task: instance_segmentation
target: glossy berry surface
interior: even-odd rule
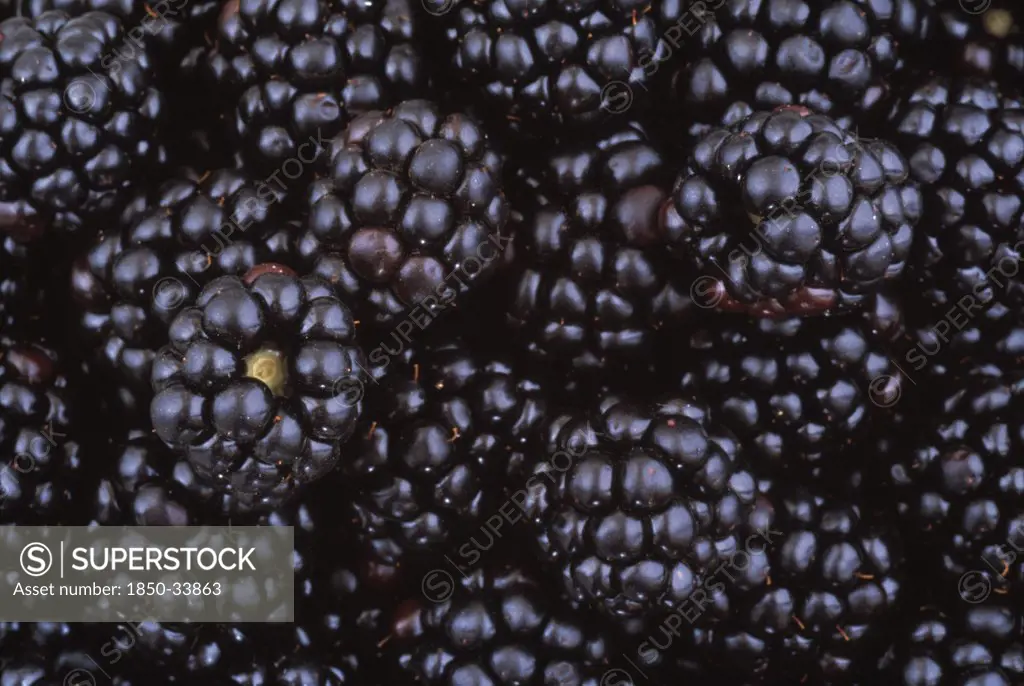
[[[4,230],[24,241],[55,229],[77,231],[96,226],[91,222],[112,218],[139,180],[137,173],[160,161],[163,155],[158,137],[166,106],[163,94],[155,88],[152,62],[145,50],[122,61],[114,51],[125,42],[127,28],[114,15],[92,11],[78,16],[56,11],[46,12],[35,19],[11,18],[0,24],[3,40],[0,52],[0,213]]]
[[[396,105],[403,99],[420,95],[425,79],[422,56],[414,47],[418,18],[409,0],[246,0],[223,4],[212,45],[202,61],[203,71],[222,100],[229,129],[253,166],[268,173],[283,170],[289,180],[312,171],[309,166],[320,154],[322,141],[336,135],[355,114]],[[282,169],[290,160],[300,171]]]
[[[423,100],[409,100],[387,111],[371,111],[356,118],[330,145],[329,160],[324,178],[309,185],[305,226],[316,261],[315,270],[353,295],[360,305],[360,316],[374,322],[393,324],[400,316],[430,317],[457,304],[457,300],[498,270],[506,258],[508,202],[502,189],[502,157],[484,129],[469,115],[445,112],[438,104]]]
[[[527,161],[517,170],[519,185],[515,199],[523,217],[515,224],[516,249],[509,321],[520,329],[529,352],[536,356],[565,361],[581,367],[604,367],[614,360],[650,354],[656,329],[683,321],[690,308],[689,294],[681,288],[668,254],[668,235],[659,221],[667,199],[667,163],[640,125],[633,123],[614,130],[595,144],[566,144],[546,158]]]
[[[364,415],[339,467],[354,488],[352,512],[360,537],[383,563],[393,565],[410,555],[433,552],[448,546],[459,546],[461,558],[479,558],[495,541],[472,543],[469,539],[486,519],[509,509],[501,499],[504,482],[512,483],[525,468],[546,413],[546,394],[536,380],[521,376],[507,361],[481,356],[457,341],[421,350],[402,351],[400,344],[390,358],[388,343],[401,343],[389,340],[371,352],[368,360],[386,373],[368,383]]]
[[[347,307],[330,284],[315,277],[299,277],[280,265],[262,264],[243,277],[219,277],[202,290],[194,305],[181,311],[170,325],[171,344],[162,349],[153,365],[154,398],[150,410],[156,436],[188,458],[198,474],[220,488],[254,498],[257,503],[323,476],[338,463],[341,445],[352,433],[360,413],[365,357],[355,341],[355,324]]]
[[[673,204],[665,219],[685,258],[715,282],[708,296],[716,306],[760,315],[814,313],[850,309],[904,271],[922,208],[921,192],[911,180],[907,162],[893,145],[884,141],[860,139],[841,129],[833,120],[801,107],[782,107],[770,113],[760,111],[728,129],[715,129],[701,138],[673,190]]]

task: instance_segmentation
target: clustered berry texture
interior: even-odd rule
[[[85,477],[84,455],[75,431],[76,409],[67,377],[56,352],[34,342],[5,340],[0,341],[0,453],[3,457],[0,463],[0,524],[48,523],[70,525],[86,523],[73,519],[82,512],[74,497],[79,492],[71,486]]]
[[[502,506],[503,484],[526,468],[546,414],[546,398],[538,381],[521,376],[506,360],[480,358],[459,341],[418,350],[402,351],[400,340],[391,340],[370,352],[369,360],[379,372],[368,385],[362,422],[346,450],[339,470],[353,485],[352,514],[360,537],[382,564],[397,565],[407,556],[434,552],[457,542],[465,558],[481,555],[470,540],[485,519],[495,515]],[[395,346],[392,360],[388,343]]]
[[[394,621],[398,644],[394,654],[406,674],[423,684],[487,684],[502,685],[544,683],[594,685],[606,671],[605,664],[611,657],[607,640],[586,623],[586,617],[552,606],[544,588],[531,569],[511,566],[495,566],[474,571],[460,580],[450,596],[428,604],[421,601],[403,610]]]
[[[329,161],[323,178],[312,183],[308,191],[306,228],[317,256],[316,270],[366,306],[359,318],[386,324],[416,308],[423,317],[441,312],[490,276],[507,261],[509,204],[502,189],[502,156],[481,126],[469,115],[445,112],[437,103],[413,99],[386,111],[370,111],[356,118],[330,145]]]
[[[300,148],[336,136],[354,115],[391,106],[420,94],[426,82],[422,58],[412,43],[416,33],[413,5],[409,0],[260,0],[256,2],[239,0],[223,4],[218,20],[213,49],[200,58],[203,72],[224,101],[224,116],[250,164],[269,172],[296,158],[307,165],[320,153]]]
[[[522,219],[514,228],[518,259],[509,319],[521,332],[530,354],[586,367],[605,367],[611,361],[651,354],[655,330],[683,321],[691,302],[668,257],[667,235],[660,221],[663,204],[667,201],[667,164],[642,127],[634,122],[616,129],[595,143],[569,144],[554,152],[543,168],[519,167],[518,201]]]
[[[311,276],[300,278],[281,265],[259,265],[242,279],[228,275],[212,281],[199,295],[194,306],[182,310],[170,325],[171,344],[162,349],[153,365],[152,422],[157,435],[171,447],[184,452],[199,476],[220,487],[257,500],[278,497],[329,472],[339,461],[341,445],[352,433],[360,414],[365,358],[355,339],[355,324],[350,312],[330,283]]]
[[[912,178],[925,190],[926,200],[910,272],[913,282],[910,296],[925,309],[915,332],[917,350],[907,354],[915,369],[935,369],[934,362],[950,365],[967,355],[992,355],[995,350],[1008,362],[1020,354],[1020,315],[1024,294],[1020,272],[1024,251],[1024,104],[1019,95],[1000,89],[994,82],[932,74],[895,105],[889,117],[894,137],[906,153]],[[939,323],[947,319],[948,331]]]
[[[753,533],[756,480],[740,461],[740,448],[733,436],[711,423],[707,407],[686,398],[667,398],[663,404],[649,406],[609,396],[593,413],[564,416],[552,424],[546,454],[539,459],[521,497],[524,509],[536,528],[536,540],[573,602],[585,604],[623,622],[672,609],[686,601],[695,590],[702,588],[709,570],[725,560],[726,550],[741,548],[744,537]],[[755,576],[756,567],[746,573]]]
[[[795,318],[743,322],[725,329],[704,325],[689,336],[689,364],[681,376],[681,387],[705,395],[717,410],[715,417],[742,438],[749,457],[764,472],[793,472],[826,476],[828,472],[847,469],[847,463],[873,432],[893,429],[894,409],[905,393],[910,401],[913,385],[895,360],[891,340],[900,330],[902,312],[883,296],[877,296],[869,312],[847,317],[821,318]]]
[[[653,82],[655,59],[671,50],[666,41],[666,32],[684,11],[680,2],[651,3],[643,0],[604,0],[570,3],[553,0],[488,0],[468,2],[461,0],[428,0],[427,9],[431,14],[452,15],[445,28],[453,68],[467,88],[484,90],[487,103],[516,128],[535,129],[546,126],[570,127],[597,124],[648,99]]]
[[[940,410],[906,455],[890,464],[890,480],[893,484],[901,516],[913,521],[953,587],[967,572],[986,577],[991,586],[1001,591],[1019,593],[1024,577],[1024,557],[1017,552],[1024,548],[1024,517],[1018,505],[1024,493],[1024,467],[1019,460],[1024,441],[1024,383],[1014,375],[994,374],[981,368],[960,383],[960,387],[945,398]]]
[[[0,134],[0,214],[4,230],[22,240],[36,238],[50,230],[76,231],[95,226],[94,222],[116,217],[119,206],[140,180],[139,172],[159,162],[164,154],[158,137],[166,106],[163,94],[154,87],[153,65],[146,51],[121,54],[136,47],[126,44],[125,28],[116,16],[98,11],[75,16],[56,11],[43,13],[37,19],[11,18],[0,24]]]
[[[771,512],[772,525],[753,543],[749,542],[719,577],[720,591],[729,597],[731,614],[704,631],[694,632],[695,644],[713,673],[724,672],[736,679],[747,679],[749,683],[770,684],[792,676],[816,683],[843,683],[875,674],[870,659],[884,651],[883,628],[894,620],[906,585],[902,541],[881,512],[869,512],[822,489],[811,491],[777,483],[763,489],[759,506]],[[757,565],[762,576],[755,585],[732,584],[729,578],[748,566],[753,567],[758,556],[765,561]]]
[[[834,121],[803,107],[784,106],[774,111],[756,113],[729,128],[714,129],[701,138],[673,190],[673,203],[666,220],[677,245],[701,272],[717,281],[709,294],[719,307],[766,314],[790,312],[817,313],[850,308],[903,273],[922,208],[921,192],[911,180],[907,162],[894,145],[883,141],[861,139],[839,127]]]
[[[268,185],[256,183],[240,169],[226,168],[203,172],[187,169],[149,193],[139,193],[125,209],[116,229],[99,234],[71,272],[73,295],[84,309],[79,326],[105,366],[142,394],[149,386],[152,360],[166,341],[166,331],[178,312],[194,300],[201,287],[217,277],[227,275],[243,276],[258,264],[267,262],[286,263],[293,260],[289,252],[292,242],[285,228],[272,221],[274,207],[279,199]]]
[[[893,91],[893,82],[902,74],[905,64],[904,54],[921,42],[926,21],[925,0],[723,0],[694,13],[700,27],[686,48],[693,60],[682,60],[672,81],[679,104],[699,122],[705,125],[784,105],[804,105],[833,118],[845,127],[883,115]]]
[[[962,603],[945,611],[933,606],[924,607],[910,615],[909,620],[898,624],[902,634],[899,646],[884,662],[885,670],[881,672],[891,683],[901,686],[923,686],[939,683],[968,683],[1006,685],[1018,682],[1024,677],[1024,630],[1019,613],[1009,607],[996,605],[973,605]]]
[[[285,585],[256,554],[243,579],[200,600],[217,604],[251,588],[275,602],[291,590],[291,622],[197,623],[174,616],[110,616],[111,605],[93,597],[89,623],[0,621],[0,686],[393,686],[1024,686],[1024,76],[1024,3],[1003,0],[0,0],[0,534],[37,526],[206,527],[227,545],[235,526],[294,536],[277,561],[293,574]],[[15,603],[58,574],[31,579],[36,555],[0,575]]]

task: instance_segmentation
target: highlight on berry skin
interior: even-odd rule
[[[784,106],[769,112],[757,112],[731,126],[712,129],[699,139],[675,185],[665,220],[670,239],[682,260],[704,275],[719,279],[713,299],[719,309],[760,317],[820,315],[862,308],[865,300],[901,276],[909,258],[915,229],[924,208],[920,190],[911,176],[908,163],[894,143],[859,137],[825,116],[799,106]]]

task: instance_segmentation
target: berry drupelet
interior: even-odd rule
[[[909,256],[914,229],[922,210],[921,192],[909,178],[909,165],[894,146],[884,141],[861,139],[839,127],[833,120],[803,108],[786,106],[770,112],[757,112],[732,127],[712,130],[699,140],[675,187],[672,206],[666,213],[667,228],[686,258],[715,283],[708,293],[717,307],[766,316],[785,314],[813,314],[854,308],[885,283],[901,275]]]
[[[906,392],[909,403],[911,385],[890,356],[889,341],[900,329],[902,312],[897,304],[882,296],[874,297],[871,312],[824,318],[800,318],[742,321],[723,314],[691,335],[681,386],[706,397],[716,412],[715,417],[743,439],[750,461],[762,472],[825,476],[845,468],[845,457],[876,431],[890,427],[894,406]]]
[[[148,402],[152,360],[161,346],[168,342],[167,331],[177,312],[193,302],[201,287],[221,275],[242,276],[258,264],[266,262],[288,263],[293,260],[291,232],[275,220],[275,205],[282,199],[265,184],[255,184],[241,169],[218,169],[202,173],[187,168],[157,187],[138,194],[125,209],[117,229],[101,233],[75,263],[72,272],[72,293],[80,307],[79,328],[102,362],[102,369],[113,373],[137,394],[139,402]]]
[[[80,500],[85,481],[82,449],[76,437],[77,407],[69,372],[55,351],[39,343],[5,340],[0,343],[0,485],[0,521],[4,524],[74,525],[87,523],[77,519],[86,508]]]
[[[547,451],[537,462],[524,490],[513,494],[534,525],[540,549],[572,601],[595,608],[627,625],[633,620],[654,616],[679,606],[704,585],[710,570],[727,559],[729,551],[739,549],[748,535],[754,534],[755,479],[739,462],[739,445],[731,435],[712,424],[705,406],[685,398],[672,398],[652,407],[606,395],[593,413],[581,412],[559,416],[549,426]]]
[[[1024,253],[1024,103],[1018,95],[1002,91],[992,82],[932,75],[894,106],[889,119],[895,140],[907,157],[912,178],[920,184],[924,197],[924,210],[908,271],[913,285],[909,289],[918,304],[917,349],[907,351],[907,359],[916,370],[934,362],[945,368],[972,354],[990,356],[994,350],[1010,365],[1020,350],[1024,281],[1019,274]]]
[[[339,470],[354,489],[352,508],[360,537],[383,564],[394,565],[411,556],[437,552],[445,546],[458,545],[460,557],[480,556],[470,542],[486,518],[497,515],[505,482],[523,471],[547,411],[545,389],[534,379],[523,376],[507,361],[481,356],[457,340],[415,350],[398,348],[392,354],[386,343],[370,352],[377,378],[368,386],[363,417],[356,435],[347,446]]]
[[[729,599],[712,603],[732,608],[730,615],[693,631],[695,646],[714,674],[728,673],[730,683],[773,684],[790,682],[839,684],[854,683],[875,675],[874,666],[887,648],[888,629],[897,616],[908,573],[900,537],[892,532],[891,515],[866,510],[855,501],[818,489],[812,491],[780,483],[762,482],[760,505],[772,513],[763,515],[774,522],[767,536],[730,559],[731,572],[719,575],[720,592]],[[758,565],[758,577],[733,581],[728,578]],[[691,601],[688,609],[691,615],[700,607]]]
[[[677,289],[673,272],[679,268],[668,260],[666,234],[659,221],[670,181],[665,161],[639,124],[629,123],[584,144],[566,144],[544,160],[530,160],[518,169],[517,201],[522,218],[515,230],[515,257],[512,300],[508,320],[521,331],[522,343],[532,355],[571,362],[578,367],[604,367],[611,360],[650,355],[655,330],[683,319],[690,307],[687,282],[682,293]]]
[[[351,295],[361,322],[390,322],[417,305],[430,315],[440,312],[494,273],[506,258],[508,206],[501,184],[502,158],[481,126],[466,114],[444,112],[432,102],[411,99],[387,111],[368,112],[356,118],[341,135],[331,141],[330,156],[324,176],[311,184],[308,193],[307,235],[302,252],[318,260],[315,270]]]
[[[915,612],[897,626],[897,635],[891,652],[880,675],[886,683],[896,686],[933,686],[937,684],[962,684],[966,686],[1010,686],[1024,681],[1024,623],[1017,609],[990,602],[982,604],[956,604],[941,610],[935,607],[925,607]]]
[[[699,30],[687,49],[693,60],[678,60],[672,88],[687,116],[702,124],[711,124],[742,109],[760,110],[785,105],[800,104],[832,117],[844,128],[883,116],[893,90],[892,82],[904,70],[904,43],[912,44],[921,37],[925,9],[920,0],[725,0],[703,10]]]
[[[948,3],[931,1],[934,5],[926,15],[928,19],[926,35],[921,53],[914,62],[926,69],[938,69],[943,73],[996,79],[1005,84],[1020,83],[1024,73],[1024,17],[1019,4],[1010,0],[986,0],[982,2]]]
[[[291,159],[307,164],[320,153],[304,152],[309,141],[318,142],[336,136],[351,117],[363,112],[390,107],[407,98],[422,95],[426,76],[417,45],[417,14],[410,0],[231,0],[222,6],[213,47],[202,61],[212,88],[221,92],[226,116],[248,163],[261,170],[275,170]]]
[[[166,156],[158,138],[165,111],[164,95],[154,87],[154,67],[146,50],[125,50],[127,28],[112,14],[89,12],[72,18],[60,11],[45,12],[35,19],[13,18],[0,23],[0,185],[0,229],[20,239],[33,239],[53,230],[74,232],[113,219],[145,173]]]
[[[134,429],[119,440],[110,441],[109,449],[114,458],[107,473],[102,475],[95,494],[93,520],[104,526],[191,526],[203,524],[214,511],[206,505],[215,495],[210,488],[203,489],[197,482],[189,464],[177,456],[149,431]]]
[[[199,478],[258,506],[271,505],[297,487],[321,477],[338,463],[341,444],[350,437],[360,413],[364,355],[355,342],[355,323],[347,306],[330,283],[313,276],[299,277],[282,265],[260,264],[242,278],[226,275],[205,286],[194,305],[181,311],[170,325],[170,344],[161,350],[153,364],[153,399],[150,413],[157,436],[189,460]]]
[[[1015,551],[1024,550],[1024,518],[1018,505],[1024,497],[1024,468],[1019,461],[1024,445],[1024,383],[1019,374],[1005,373],[989,368],[978,368],[960,378],[956,390],[948,393],[937,417],[916,438],[914,448],[890,466],[889,475],[901,516],[911,532],[940,562],[945,582],[951,589],[969,572],[987,577],[988,585],[1000,593],[1020,593],[1024,583],[1024,556]]]
[[[474,570],[453,584],[435,589],[446,593],[436,596],[424,585],[424,593],[431,602],[416,601],[402,606],[396,616],[393,643],[388,646],[389,654],[416,682],[429,686],[483,684],[494,686],[561,684],[568,686],[596,686],[605,670],[603,665],[612,657],[609,639],[577,612],[549,592],[533,570],[501,564]]]
[[[513,128],[534,131],[553,125],[564,127],[598,124],[648,99],[654,87],[657,57],[672,49],[665,43],[672,23],[685,13],[680,3],[639,0],[591,0],[569,4],[556,0],[428,0],[424,6],[443,23],[454,70],[467,89],[482,89],[495,114],[511,122]]]

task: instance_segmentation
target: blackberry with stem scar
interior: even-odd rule
[[[274,505],[297,487],[321,477],[338,463],[342,443],[351,435],[361,411],[365,358],[356,341],[355,321],[333,285],[315,276],[299,277],[285,266],[267,263],[258,265],[242,278],[227,276],[215,279],[202,290],[194,306],[182,310],[171,323],[170,344],[162,349],[153,364],[154,398],[150,406],[154,430],[163,441],[187,458],[200,478],[257,506]]]
[[[100,368],[117,376],[136,397],[138,403],[149,404],[151,364],[158,350],[167,343],[167,331],[177,312],[194,301],[201,287],[222,275],[242,276],[261,262],[294,263],[293,230],[279,223],[277,207],[284,197],[274,194],[267,183],[259,185],[240,168],[223,168],[204,172],[184,168],[156,188],[138,193],[126,207],[116,228],[102,232],[74,262],[71,274],[72,294],[79,306],[79,329],[100,362]]]

